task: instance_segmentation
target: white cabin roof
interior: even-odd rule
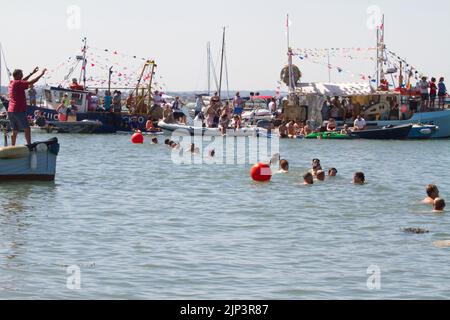
[[[374,94],[389,94],[389,92],[380,92],[378,91],[368,83],[299,83],[296,90],[298,94],[303,95],[311,95],[330,96],[334,97],[335,96],[362,96]]]

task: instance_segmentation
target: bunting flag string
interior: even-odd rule
[[[375,81],[372,76],[361,73],[362,74],[356,74],[350,71],[346,70],[340,66],[336,66],[331,64],[322,62],[316,59],[310,58],[308,55],[304,56],[296,54],[296,56],[298,56],[300,60],[305,60],[305,59],[315,64],[323,66],[331,70],[335,70],[339,73],[345,73],[352,77],[353,78],[357,77],[361,79],[362,80],[366,80]]]

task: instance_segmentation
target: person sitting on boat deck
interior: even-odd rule
[[[146,124],[146,131],[149,132],[153,132],[155,131],[155,127],[153,121],[151,117],[148,117]]]
[[[138,120],[138,117],[137,116],[133,116],[130,122],[130,127],[132,131],[140,131],[140,124]]]
[[[366,180],[365,179],[365,174],[362,172],[356,172],[353,178],[353,184],[358,185],[364,185]]]
[[[333,168],[329,169],[328,173],[329,177],[336,177],[338,173],[338,170],[336,168]]]
[[[422,203],[427,204],[433,204],[435,199],[438,198],[440,193],[438,188],[437,186],[433,184],[430,184],[426,186],[427,199],[426,197],[422,202]]]
[[[336,132],[337,128],[336,120],[334,118],[330,118],[328,123],[327,126],[327,132]]]
[[[446,86],[444,82],[445,81],[444,77],[441,77],[438,84],[438,96],[439,100],[438,105],[439,103],[439,108],[444,109],[445,105],[445,98],[447,94],[447,91]]]
[[[290,165],[289,167],[289,162],[287,160],[283,159],[281,160],[280,161],[280,173],[288,173],[289,171]]]
[[[105,90],[105,95],[103,101],[103,107],[104,111],[109,112],[111,108],[112,102],[111,92],[107,90],[106,92]]]
[[[37,97],[37,93],[34,87],[34,85],[30,85],[29,87],[28,94],[31,107],[32,106],[36,106],[37,102],[36,95]]]
[[[35,115],[34,124],[39,127],[45,127],[47,124],[47,122],[43,112],[37,110],[35,113]]]
[[[219,120],[216,120],[218,119],[218,115],[219,109],[218,110],[212,102],[208,108],[207,107],[206,114],[206,126],[209,128],[216,128],[218,125]]]
[[[240,115],[236,114],[233,116],[232,127],[235,130],[240,130],[242,126],[242,121]]]
[[[279,131],[279,137],[283,139],[288,138],[288,128],[285,122],[282,122],[278,129]]]
[[[303,128],[303,136],[305,136],[306,137],[314,132],[314,130],[309,121],[306,121],[306,123]]]
[[[304,185],[313,185],[314,183],[314,179],[313,175],[309,172],[308,172],[303,175],[304,183]]]
[[[229,126],[230,122],[228,115],[225,110],[224,111],[220,119],[219,124],[219,128],[222,134],[222,135],[226,135],[226,132]]]
[[[318,173],[317,174],[316,176],[317,180],[322,182],[325,181],[326,176],[325,171],[321,170],[320,170],[316,172]]]
[[[295,125],[295,121],[291,121],[287,124],[288,138],[293,139],[297,138],[296,137]]]
[[[155,136],[152,140],[152,144],[154,145],[158,145],[158,143],[159,143],[157,138]]]
[[[433,203],[433,212],[438,213],[443,213],[445,209],[446,205],[446,204],[445,200],[440,198],[436,198]]]
[[[359,115],[357,119],[354,122],[354,131],[362,131],[366,129],[367,124],[365,120],[362,116],[363,115]]]
[[[77,91],[84,91],[84,87],[77,82],[79,81],[75,78],[72,79],[72,84],[68,87],[72,90]]]
[[[170,104],[166,104],[164,107],[163,116],[163,121],[168,124],[172,124],[176,122],[175,121],[172,109]]]
[[[341,135],[348,135],[352,133],[352,132],[348,125],[346,123],[343,127],[343,128],[340,132]]]
[[[43,77],[47,70],[46,69],[42,70],[41,74],[32,80],[29,80],[33,75],[37,73],[39,69],[35,68],[31,74],[24,78],[23,75],[23,71],[18,69],[13,71],[13,81],[10,82],[9,91],[8,116],[12,133],[11,139],[12,147],[16,145],[17,136],[20,130],[25,130],[25,138],[28,145],[31,145],[31,131],[26,114],[27,105],[26,92],[30,85],[34,85],[36,83]]]
[[[182,110],[183,105],[184,105],[180,99],[180,97],[176,97],[173,103],[172,104],[172,108],[175,120],[182,124],[186,124],[186,117],[183,111]]]

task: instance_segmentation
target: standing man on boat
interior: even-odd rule
[[[20,130],[25,130],[25,138],[28,145],[31,145],[31,129],[30,129],[26,113],[27,103],[26,90],[28,90],[30,86],[38,82],[42,78],[48,69],[43,69],[40,75],[29,81],[30,78],[39,71],[39,68],[35,68],[31,74],[24,78],[23,75],[23,71],[18,69],[13,72],[13,76],[14,80],[10,82],[9,89],[9,96],[10,98],[8,110],[8,115],[12,131],[11,142],[13,147],[16,145],[17,135]]]

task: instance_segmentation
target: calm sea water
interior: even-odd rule
[[[254,184],[249,177],[249,166],[180,166],[172,163],[169,150],[161,145],[132,146],[129,136],[60,135],[61,148],[56,182],[52,183],[0,183],[0,299],[57,299],[308,299],[450,298],[450,249],[435,248],[433,241],[450,239],[450,214],[434,215],[429,207],[417,203],[425,197],[424,186],[429,183],[438,183],[443,197],[450,201],[450,141],[373,142],[367,141],[281,141],[282,156],[291,161],[292,171],[287,175],[275,175],[271,184]],[[339,168],[339,177],[311,187],[301,186],[301,176],[314,157],[319,157],[325,169],[333,166]],[[67,266],[78,265],[81,270],[81,290],[67,289]],[[381,268],[381,289],[373,291],[367,288],[367,268],[373,265]],[[359,188],[350,184],[352,173],[360,169],[366,173],[368,184]],[[432,231],[424,235],[410,235],[401,230],[406,227],[421,227]],[[40,140],[50,137],[42,134]]]

